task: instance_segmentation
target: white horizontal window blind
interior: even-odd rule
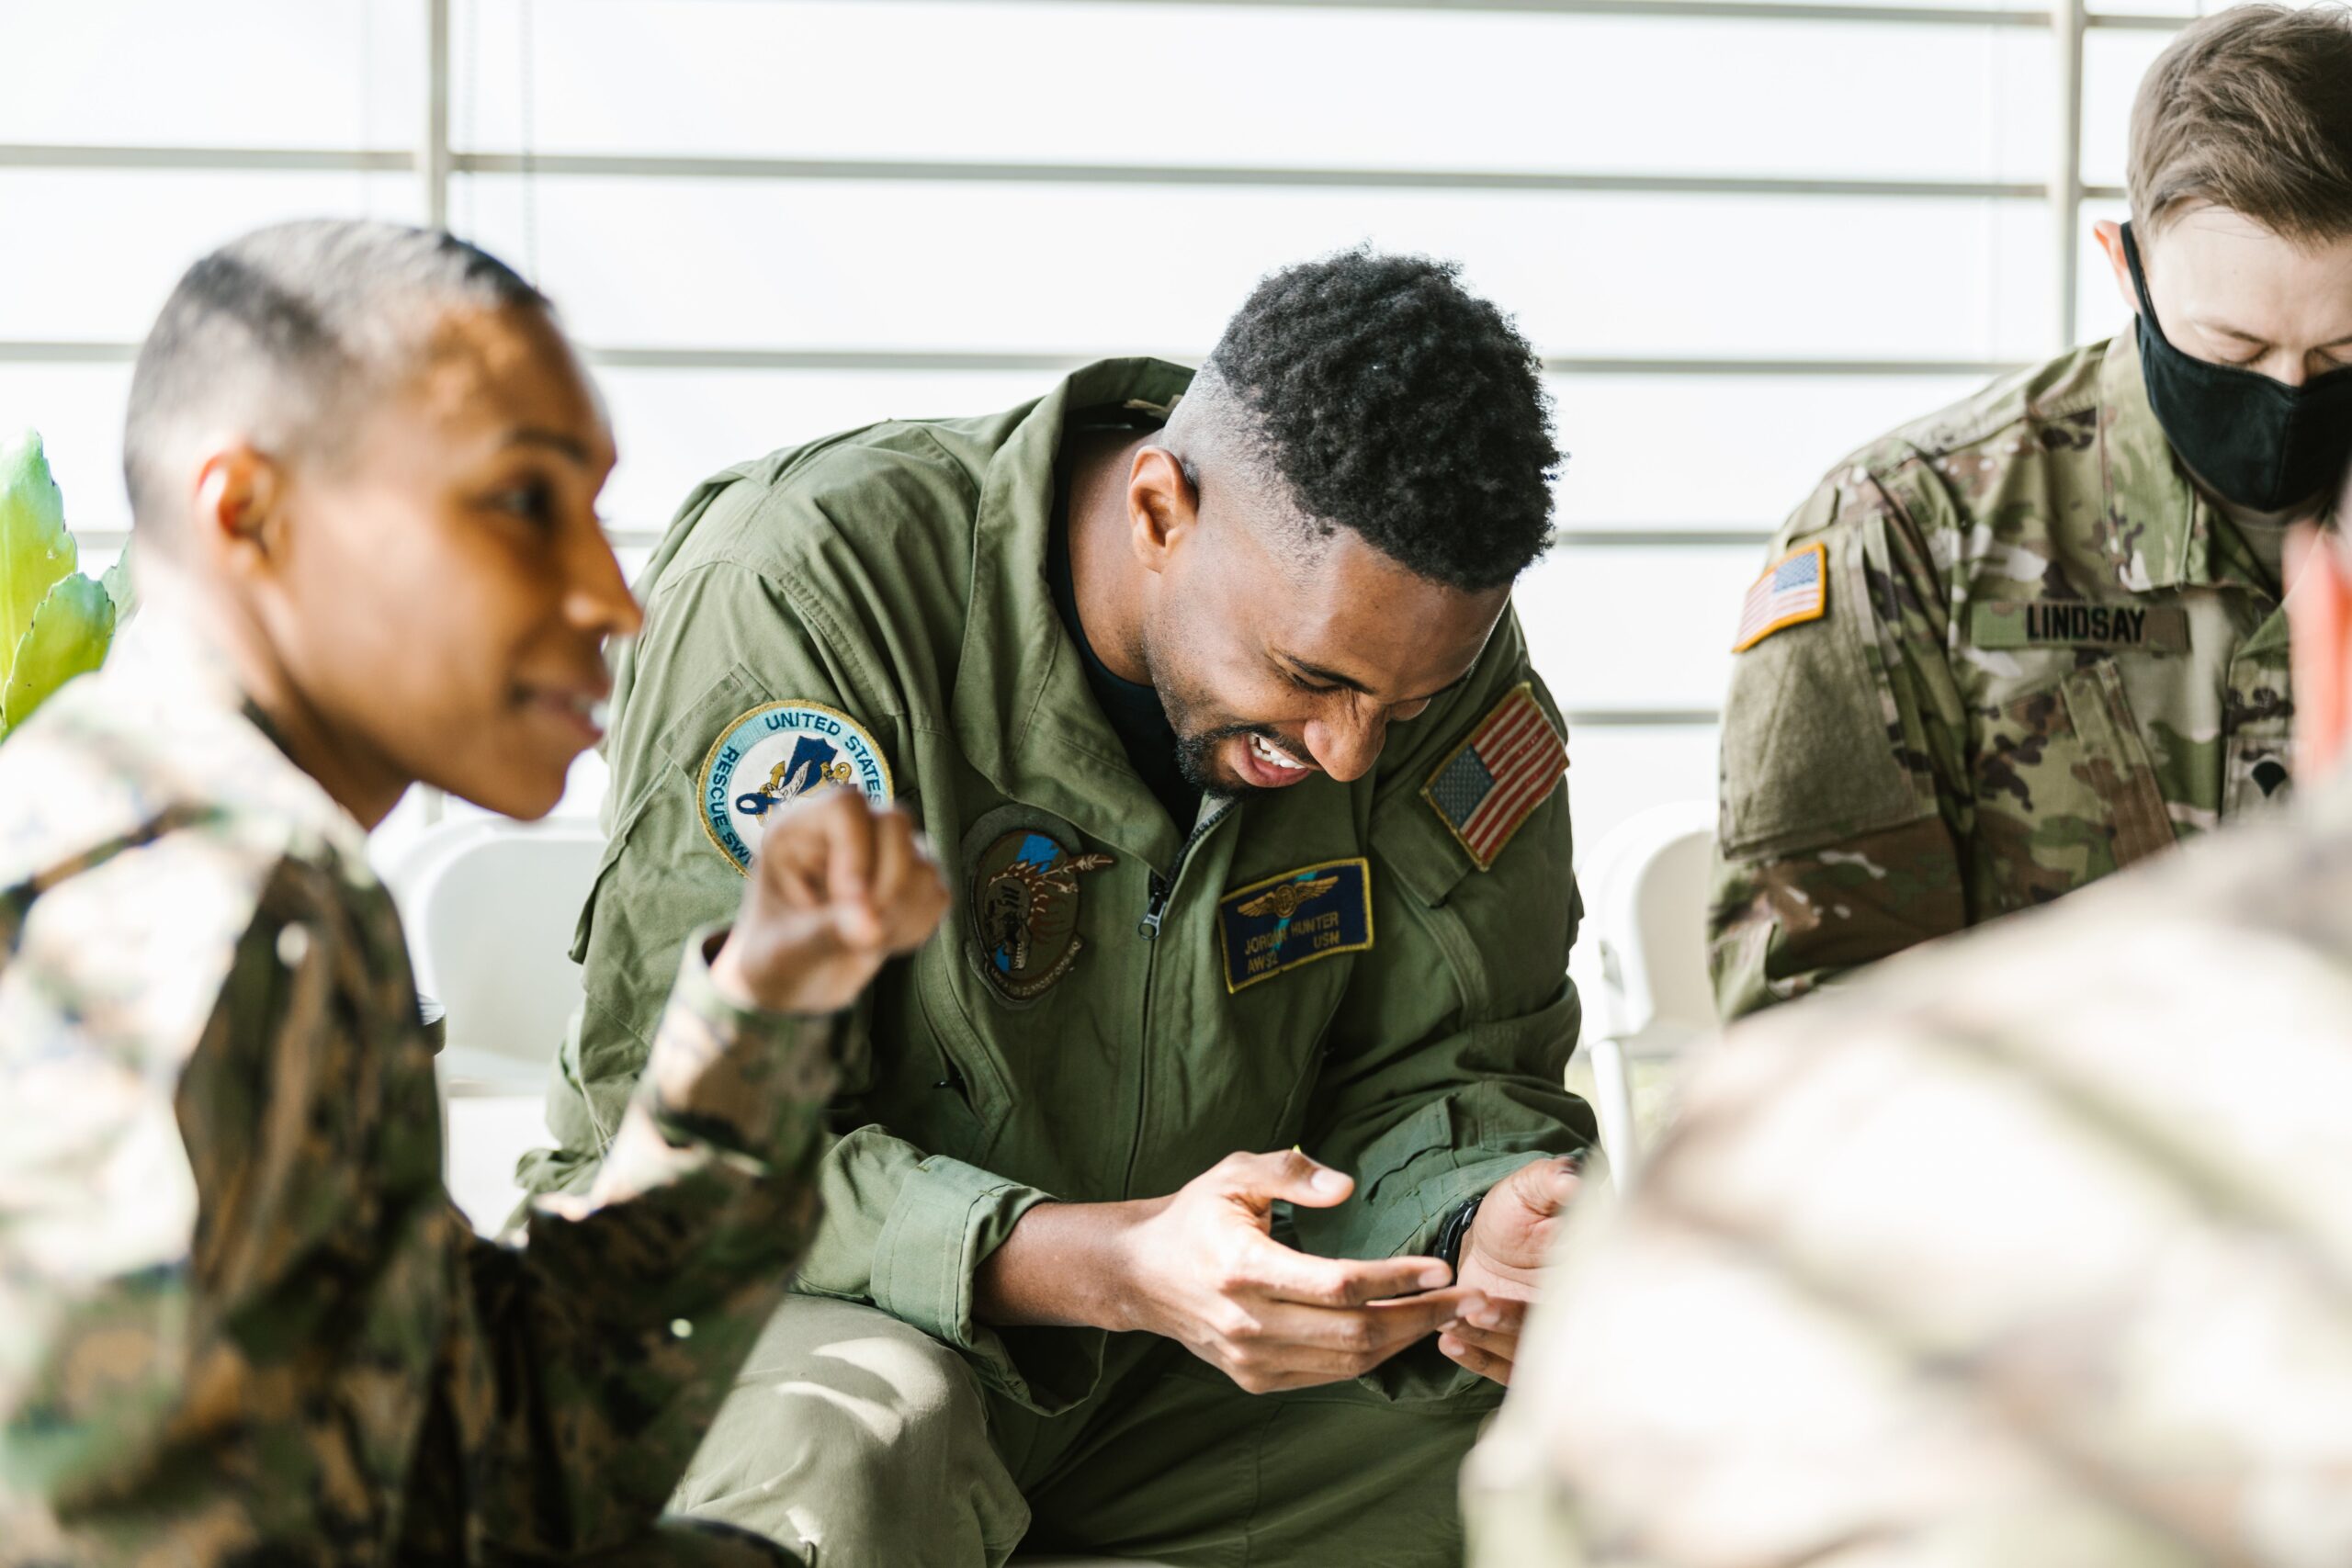
[[[39,42],[0,104],[0,209],[18,242],[0,251],[0,425],[43,429],[74,518],[103,557],[121,537],[118,425],[133,346],[174,276],[202,250],[257,222],[315,212],[445,220],[520,265],[554,296],[599,370],[625,454],[605,507],[626,561],[640,562],[677,500],[713,468],[873,418],[989,411],[1039,393],[1069,364],[1112,353],[1197,356],[1257,276],[1288,262],[1361,242],[1459,257],[1544,354],[1570,461],[1560,482],[1561,542],[1519,594],[1538,661],[1570,714],[1579,833],[1588,843],[1641,804],[1713,793],[1714,719],[1737,603],[1772,526],[1846,451],[1999,372],[2119,326],[2123,312],[2086,226],[2119,210],[2130,95],[2194,0],[2133,0],[2132,7],[1695,0],[252,0],[233,35],[181,0],[0,0],[0,37]],[[566,809],[593,809],[593,760]]]

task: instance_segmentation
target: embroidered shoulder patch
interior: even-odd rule
[[[1826,614],[1826,545],[1817,543],[1789,554],[1770,567],[1747,590],[1731,652],[1744,652],[1775,633],[1793,626],[1824,618]]]
[[[1517,830],[1551,793],[1567,764],[1566,740],[1533,696],[1531,683],[1521,683],[1506,695],[1430,775],[1420,793],[1482,872],[1488,869]]]
[[[875,738],[852,716],[820,704],[797,700],[767,704],[741,715],[729,723],[707,753],[698,779],[702,821],[708,838],[741,872],[748,873],[766,815],[809,790],[827,784],[852,785],[878,804],[892,799],[891,775]]]
[[[1304,867],[1233,890],[1219,900],[1218,918],[1227,990],[1231,993],[1315,960],[1371,948],[1374,944],[1367,859],[1358,857]]]

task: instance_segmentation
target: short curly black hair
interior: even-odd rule
[[[1464,590],[1485,591],[1509,584],[1543,552],[1550,537],[1553,482],[1561,464],[1539,360],[1507,315],[1462,287],[1459,265],[1423,256],[1379,254],[1365,246],[1284,269],[1261,280],[1224,332],[1204,367],[1244,406],[1256,447],[1321,535],[1343,525],[1418,575]]]

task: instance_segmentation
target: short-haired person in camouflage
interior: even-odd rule
[[[594,509],[615,451],[598,400],[544,299],[498,261],[443,233],[364,223],[300,223],[254,233],[199,261],[172,294],[135,369],[126,446],[142,609],[101,671],[68,684],[0,750],[0,1563],[775,1563],[790,1557],[746,1535],[657,1522],[664,1501],[815,1229],[822,1103],[835,1077],[835,1022],[886,957],[922,942],[944,908],[944,883],[903,815],[832,790],[779,817],[735,915],[688,940],[647,1071],[592,1192],[539,1204],[507,1245],[476,1237],[444,1190],[433,1063],[394,905],[368,865],[367,833],[415,782],[521,817],[552,807],[609,685],[602,645],[640,623]]]
[[[1742,615],[1724,728],[1718,873],[1710,925],[1717,1001],[1726,1019],[1785,999],[1912,944],[2049,900],[2284,795],[2290,780],[2292,711],[2281,607],[2281,544],[2290,523],[2330,513],[2334,473],[2352,446],[2352,9],[2238,6],[2186,28],[2143,81],[2132,121],[2131,223],[2095,226],[2136,322],[2134,333],[2077,349],[1879,441],[1840,464],[1781,529]]]
[[[2352,1298],[2344,1286],[2352,1235],[2352,778],[2342,764],[2352,710],[2352,559],[2332,532],[2305,562],[2291,562],[2300,802],[2052,908],[1892,962],[1851,984],[1744,1023],[1694,1069],[1679,1121],[1614,1221],[1570,1237],[1538,1311],[1509,1400],[1465,1472],[1475,1568],[1752,1568],[1799,1563],[1902,1568],[2145,1568],[2352,1562]]]

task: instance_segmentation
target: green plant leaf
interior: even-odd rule
[[[0,687],[0,736],[14,730],[47,698],[70,678],[99,668],[110,644],[116,622],[115,604],[99,583],[77,572],[56,584],[37,608],[28,629],[18,644],[4,687]]]
[[[115,561],[101,576],[100,581],[115,609],[118,628],[130,620],[139,608],[136,581],[132,570],[132,547],[127,543]]]
[[[76,571],[77,549],[64,525],[62,495],[51,477],[39,433],[28,430],[17,440],[0,444],[0,659],[17,650],[30,630],[35,613],[56,584]],[[0,664],[0,681],[7,678],[9,669]]]

